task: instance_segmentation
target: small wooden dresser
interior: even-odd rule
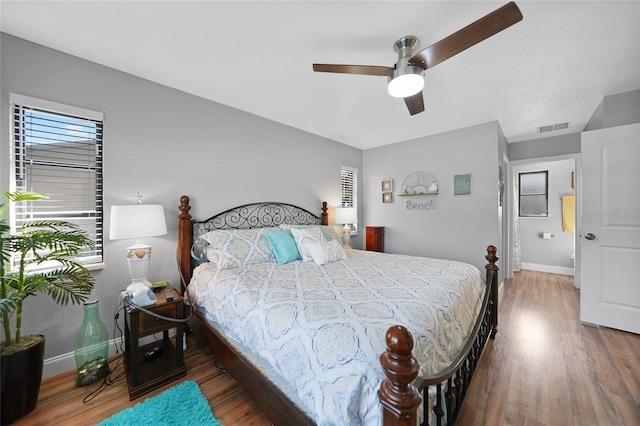
[[[371,251],[384,252],[384,237],[385,227],[366,226],[366,250]]]

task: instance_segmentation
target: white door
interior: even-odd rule
[[[581,221],[579,232],[581,299],[580,317],[581,321],[640,334],[640,123],[582,133]]]

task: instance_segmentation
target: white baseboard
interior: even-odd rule
[[[521,269],[524,269],[536,271],[550,273],[565,275],[574,276],[574,268],[562,267],[550,265],[535,264],[531,263],[522,262]]]
[[[77,369],[75,361],[74,352],[70,352],[50,358],[44,360],[43,379],[51,377]],[[117,354],[122,354],[124,350],[124,337],[113,339],[109,341],[109,358]],[[154,341],[160,341],[163,337],[162,332],[143,337],[139,340],[139,344],[142,345],[148,344]],[[173,338],[175,335],[175,329],[169,330],[169,338]],[[116,346],[117,344],[118,352],[116,352]]]
[[[59,374],[77,369],[75,361],[74,353],[73,351],[50,358],[44,360],[43,379],[55,376]],[[109,341],[109,357],[116,355],[116,346],[117,344],[119,353],[122,353],[119,348],[120,344],[120,338]],[[124,341],[122,344],[124,349]]]

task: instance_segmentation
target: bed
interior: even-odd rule
[[[352,424],[414,425],[421,421],[438,425],[455,423],[476,368],[488,341],[497,332],[497,259],[495,246],[489,246],[485,257],[488,261],[483,275],[474,266],[456,261],[370,252],[342,247],[334,228],[328,225],[327,203],[322,203],[322,213],[317,215],[303,208],[284,203],[254,203],[228,210],[202,221],[192,220],[189,196],[181,196],[179,209],[178,254],[183,293],[188,292],[191,307],[202,326],[204,340],[217,359],[261,407],[275,425]],[[292,244],[297,250],[299,258],[294,258]]]

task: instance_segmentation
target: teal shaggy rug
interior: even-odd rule
[[[150,425],[159,426],[163,425],[172,426],[176,425],[203,426],[223,426],[220,422],[213,417],[208,401],[195,381],[186,381],[154,397],[147,399],[131,408],[126,409],[102,422],[98,426],[125,426]]]

